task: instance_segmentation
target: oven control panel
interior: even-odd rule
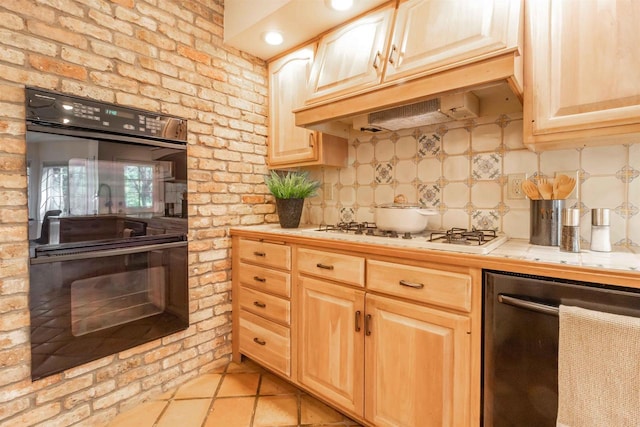
[[[27,88],[26,89],[26,119],[35,123],[95,130],[130,135],[136,135],[174,141],[184,142],[187,138],[187,123],[185,119],[117,105],[36,88]]]

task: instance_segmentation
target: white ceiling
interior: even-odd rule
[[[326,0],[224,0],[224,43],[263,59],[267,60],[300,44],[337,25],[389,1],[390,0],[354,0],[354,6],[348,11],[335,11],[329,8]],[[262,39],[262,34],[270,30],[278,30],[284,35],[284,42],[278,46],[267,45]]]

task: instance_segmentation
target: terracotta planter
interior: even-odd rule
[[[304,201],[303,197],[298,199],[276,199],[276,204],[280,225],[283,228],[298,228],[302,212]]]

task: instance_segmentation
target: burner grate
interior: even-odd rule
[[[454,227],[443,232],[432,232],[428,240],[432,242],[440,241],[453,244],[482,245],[496,238],[497,235],[495,230],[485,230],[472,228],[472,230]]]

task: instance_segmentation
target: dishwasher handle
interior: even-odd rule
[[[544,304],[521,299],[503,294],[499,294],[497,298],[498,302],[516,307],[521,308],[540,313],[551,315],[557,317],[559,314],[559,308],[556,306],[552,306]]]

